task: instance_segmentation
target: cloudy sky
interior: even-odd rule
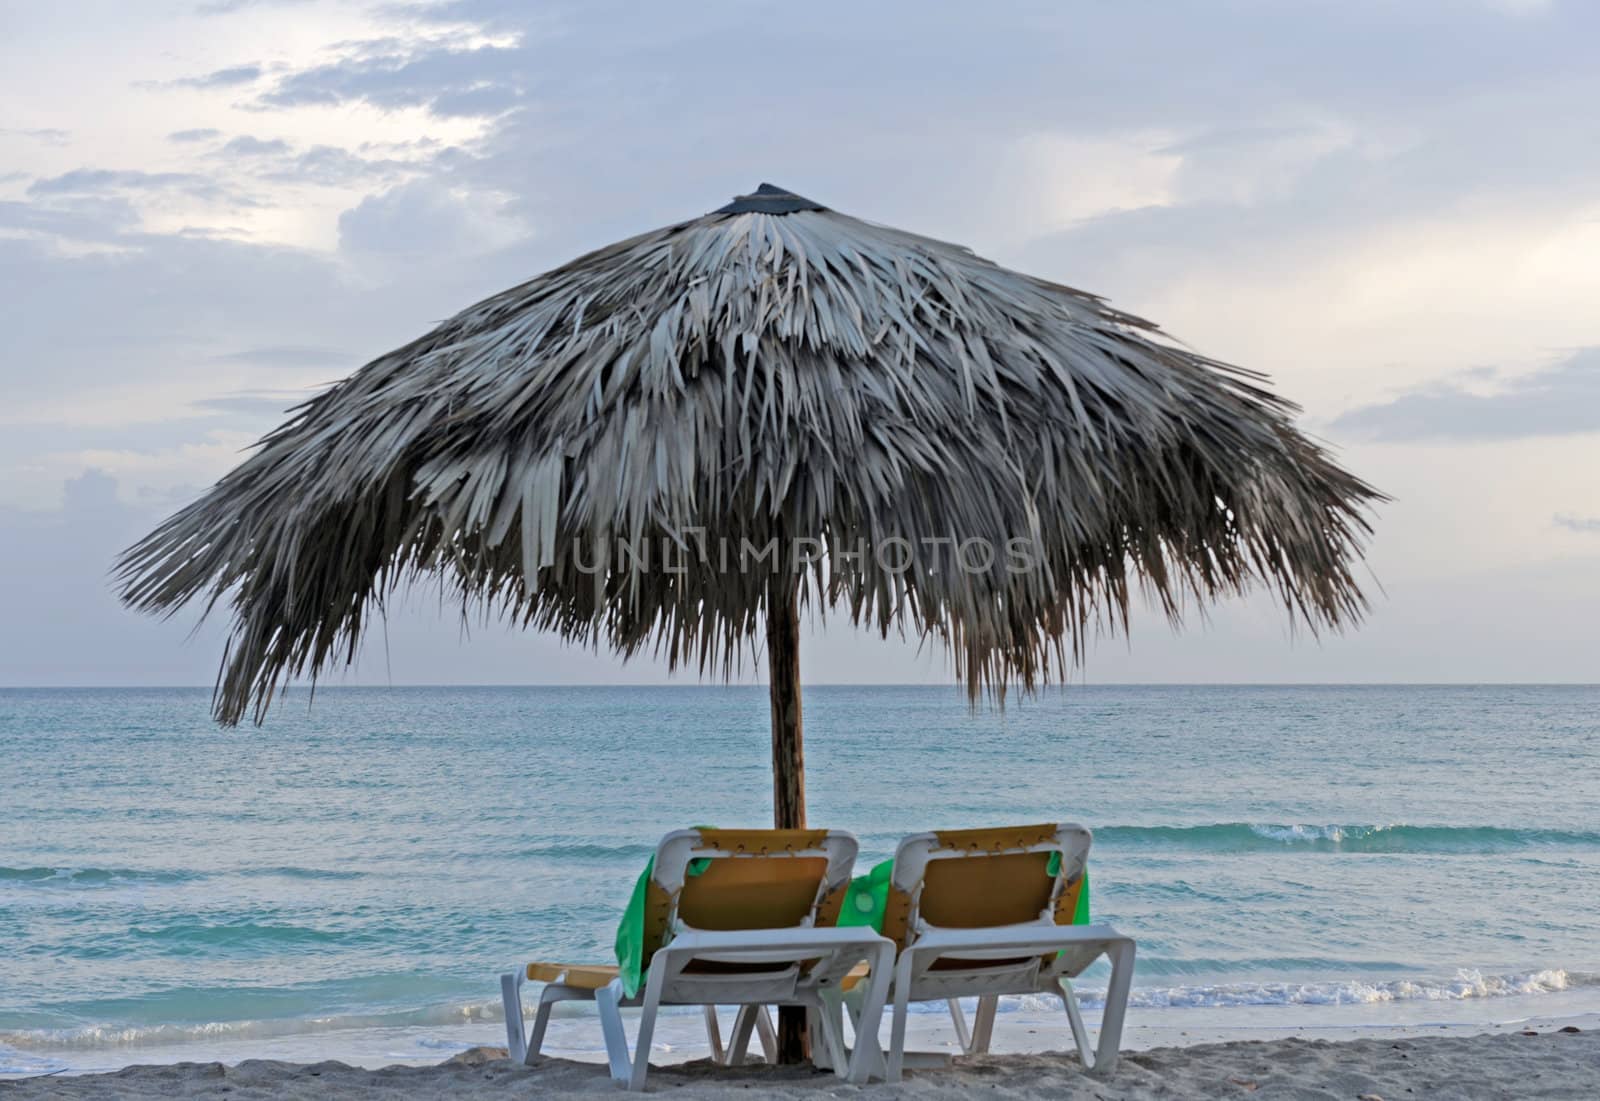
[[[115,551],[223,473],[292,403],[483,296],[620,236],[702,213],[768,179],[847,212],[966,244],[1000,262],[1101,293],[1208,354],[1266,371],[1349,467],[1390,494],[1370,550],[1375,610],[1360,632],[1320,641],[1295,634],[1265,599],[1236,601],[1178,635],[1152,616],[1089,654],[1088,681],[1592,681],[1600,667],[1600,37],[1600,6],[1581,0],[1457,0],[1169,3],[848,3],[340,0],[0,0],[0,378],[0,684],[209,684],[220,653],[221,625],[141,620],[117,609],[105,573]],[[367,683],[660,681],[663,670],[474,625],[418,596],[390,617],[387,653],[368,651],[356,675]],[[813,631],[804,659],[810,681],[941,681],[942,655],[830,625]]]

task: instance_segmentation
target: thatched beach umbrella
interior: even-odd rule
[[[1096,630],[1125,627],[1131,590],[1138,585],[1171,614],[1262,582],[1312,628],[1353,622],[1365,604],[1352,572],[1375,493],[1291,426],[1295,407],[1262,388],[1261,377],[1186,351],[1089,294],[1000,268],[962,248],[848,217],[766,184],[713,213],[611,245],[475,305],[310,401],[217,485],[122,556],[123,598],[136,608],[168,612],[195,598],[231,601],[234,626],[214,702],[220,722],[262,717],[283,680],[349,662],[388,590],[425,576],[528,625],[631,655],[652,644],[672,664],[729,674],[763,637],[770,675],[776,823],[804,823],[798,647],[801,603],[841,608],[852,622],[942,641],[970,694],[1061,679]]]
[[[214,700],[219,721],[261,720],[283,681],[350,661],[388,591],[424,576],[527,625],[631,655],[651,644],[671,664],[730,674],[763,637],[769,668],[776,824],[793,828],[805,821],[798,651],[801,602],[842,609],[852,622],[942,641],[970,695],[1061,679],[1096,630],[1126,627],[1131,589],[1139,585],[1175,619],[1184,608],[1264,582],[1311,628],[1353,622],[1365,606],[1352,572],[1375,493],[1292,427],[1294,406],[1261,388],[1261,377],[1183,350],[1089,294],[1000,268],[965,249],[848,217],[766,184],[715,212],[601,249],[472,307],[305,404],[232,473],[121,556],[122,597],[135,608],[169,613],[192,599],[232,602],[233,628]]]

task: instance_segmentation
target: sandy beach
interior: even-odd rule
[[[1422,1098],[1593,1098],[1600,1085],[1600,1020],[1585,1019],[1583,1024],[1548,1025],[1490,1035],[1390,1036],[1341,1041],[1294,1038],[1154,1048],[1125,1055],[1111,1080],[1085,1076],[1074,1056],[1051,1053],[956,1059],[951,1067],[910,1072],[902,1084],[853,1087],[812,1069],[719,1068],[702,1061],[653,1069],[648,1090],[690,1100],[747,1097],[805,1098],[834,1096],[956,1098],[978,1093],[999,1099],[1094,1098],[1103,1101],[1204,1097],[1371,1099]],[[556,1059],[531,1068],[510,1063],[502,1049],[476,1048],[435,1066],[367,1069],[332,1061],[309,1065],[254,1059],[234,1065],[192,1062],[154,1066],[132,1066],[111,1074],[39,1078],[0,1085],[0,1093],[10,1099],[211,1098],[226,1094],[230,1099],[423,1098],[571,1097],[619,1094],[599,1065]]]

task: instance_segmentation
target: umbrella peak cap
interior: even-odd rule
[[[786,189],[763,181],[753,193],[738,196],[731,202],[713,212],[719,214],[757,213],[774,214],[786,214],[801,211],[827,211],[826,207],[814,201],[800,196]]]

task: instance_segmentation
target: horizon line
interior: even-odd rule
[[[1058,682],[1036,687],[1032,694],[1068,689],[1137,687],[1230,688],[1437,687],[1600,687],[1600,681],[1460,681],[1136,681]],[[612,689],[619,688],[686,689],[705,688],[716,689],[767,688],[767,682],[629,682],[530,683],[512,682],[361,684],[325,684],[297,683],[283,686],[279,692],[404,689]],[[214,690],[214,685],[191,684],[0,684],[0,691],[170,690]],[[823,682],[802,682],[801,688],[922,688],[966,690],[961,683],[907,682]],[[1015,685],[1007,685],[1007,694],[1028,695],[1027,691]]]

